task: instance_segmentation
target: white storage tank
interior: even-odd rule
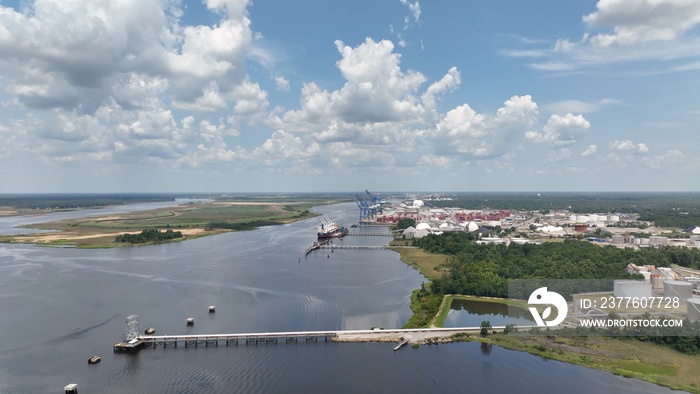
[[[692,283],[688,282],[682,281],[669,280],[664,282],[664,297],[671,297],[669,298],[677,297],[681,299],[688,299],[692,297]]]
[[[700,320],[700,298],[691,298],[687,300],[687,319],[691,321],[696,321]]]
[[[614,280],[614,297],[651,297],[652,295],[651,283],[643,281],[633,280]]]
[[[430,224],[422,222],[416,225],[416,230],[420,230],[424,229],[429,230],[430,228]]]
[[[668,238],[663,236],[653,236],[649,237],[649,243],[653,245],[664,245],[668,244]]]

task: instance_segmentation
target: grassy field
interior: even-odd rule
[[[183,237],[168,242],[179,242],[184,240],[236,230],[247,230],[268,225],[283,224],[315,216],[308,211],[311,207],[326,203],[332,203],[337,201],[323,199],[323,201],[313,200],[299,201],[223,201],[187,204],[176,207],[97,217],[75,219],[36,224],[30,227],[57,231],[50,233],[0,237],[0,242],[17,243],[29,243],[46,246],[73,246],[83,248],[96,248],[132,246],[127,243],[115,243],[116,235],[126,233],[139,233],[145,229],[173,230],[182,232]]]
[[[390,244],[392,250],[399,252],[401,261],[418,269],[426,278],[431,279],[440,278],[447,271],[439,267],[444,264],[448,256],[439,254],[435,254],[429,253],[419,248],[401,246],[403,245],[403,241],[392,241]]]

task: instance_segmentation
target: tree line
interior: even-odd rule
[[[184,237],[183,236],[182,232],[169,229],[165,231],[161,231],[157,229],[145,229],[139,234],[132,234],[126,233],[116,236],[115,242],[136,244],[154,242],[160,242]]]
[[[570,240],[559,243],[551,242],[540,245],[532,244],[512,244],[508,246],[491,244],[481,245],[471,240],[471,234],[456,232],[439,236],[430,235],[414,241],[416,245],[429,252],[450,255],[445,265],[449,272],[441,278],[433,281],[431,288],[433,292],[441,294],[463,294],[508,298],[508,281],[516,279],[630,279],[637,277],[624,271],[628,263],[645,264],[630,250],[602,247],[586,242]],[[569,295],[583,289],[558,289]],[[602,281],[599,286],[603,289],[611,286],[610,281]],[[590,291],[597,289],[584,289]]]

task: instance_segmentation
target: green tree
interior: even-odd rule
[[[412,226],[415,227],[416,224],[414,219],[409,218],[406,218],[399,220],[396,225],[398,229],[402,230]]]
[[[489,331],[492,331],[492,327],[490,323],[490,321],[482,321],[481,325],[480,334],[483,336],[487,336],[489,333]]]

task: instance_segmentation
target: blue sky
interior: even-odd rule
[[[0,192],[177,192],[358,191],[657,191],[696,190],[700,175],[699,140],[700,2],[685,0],[522,1],[404,0],[351,1],[141,0],[105,1],[91,0],[0,1]]]

